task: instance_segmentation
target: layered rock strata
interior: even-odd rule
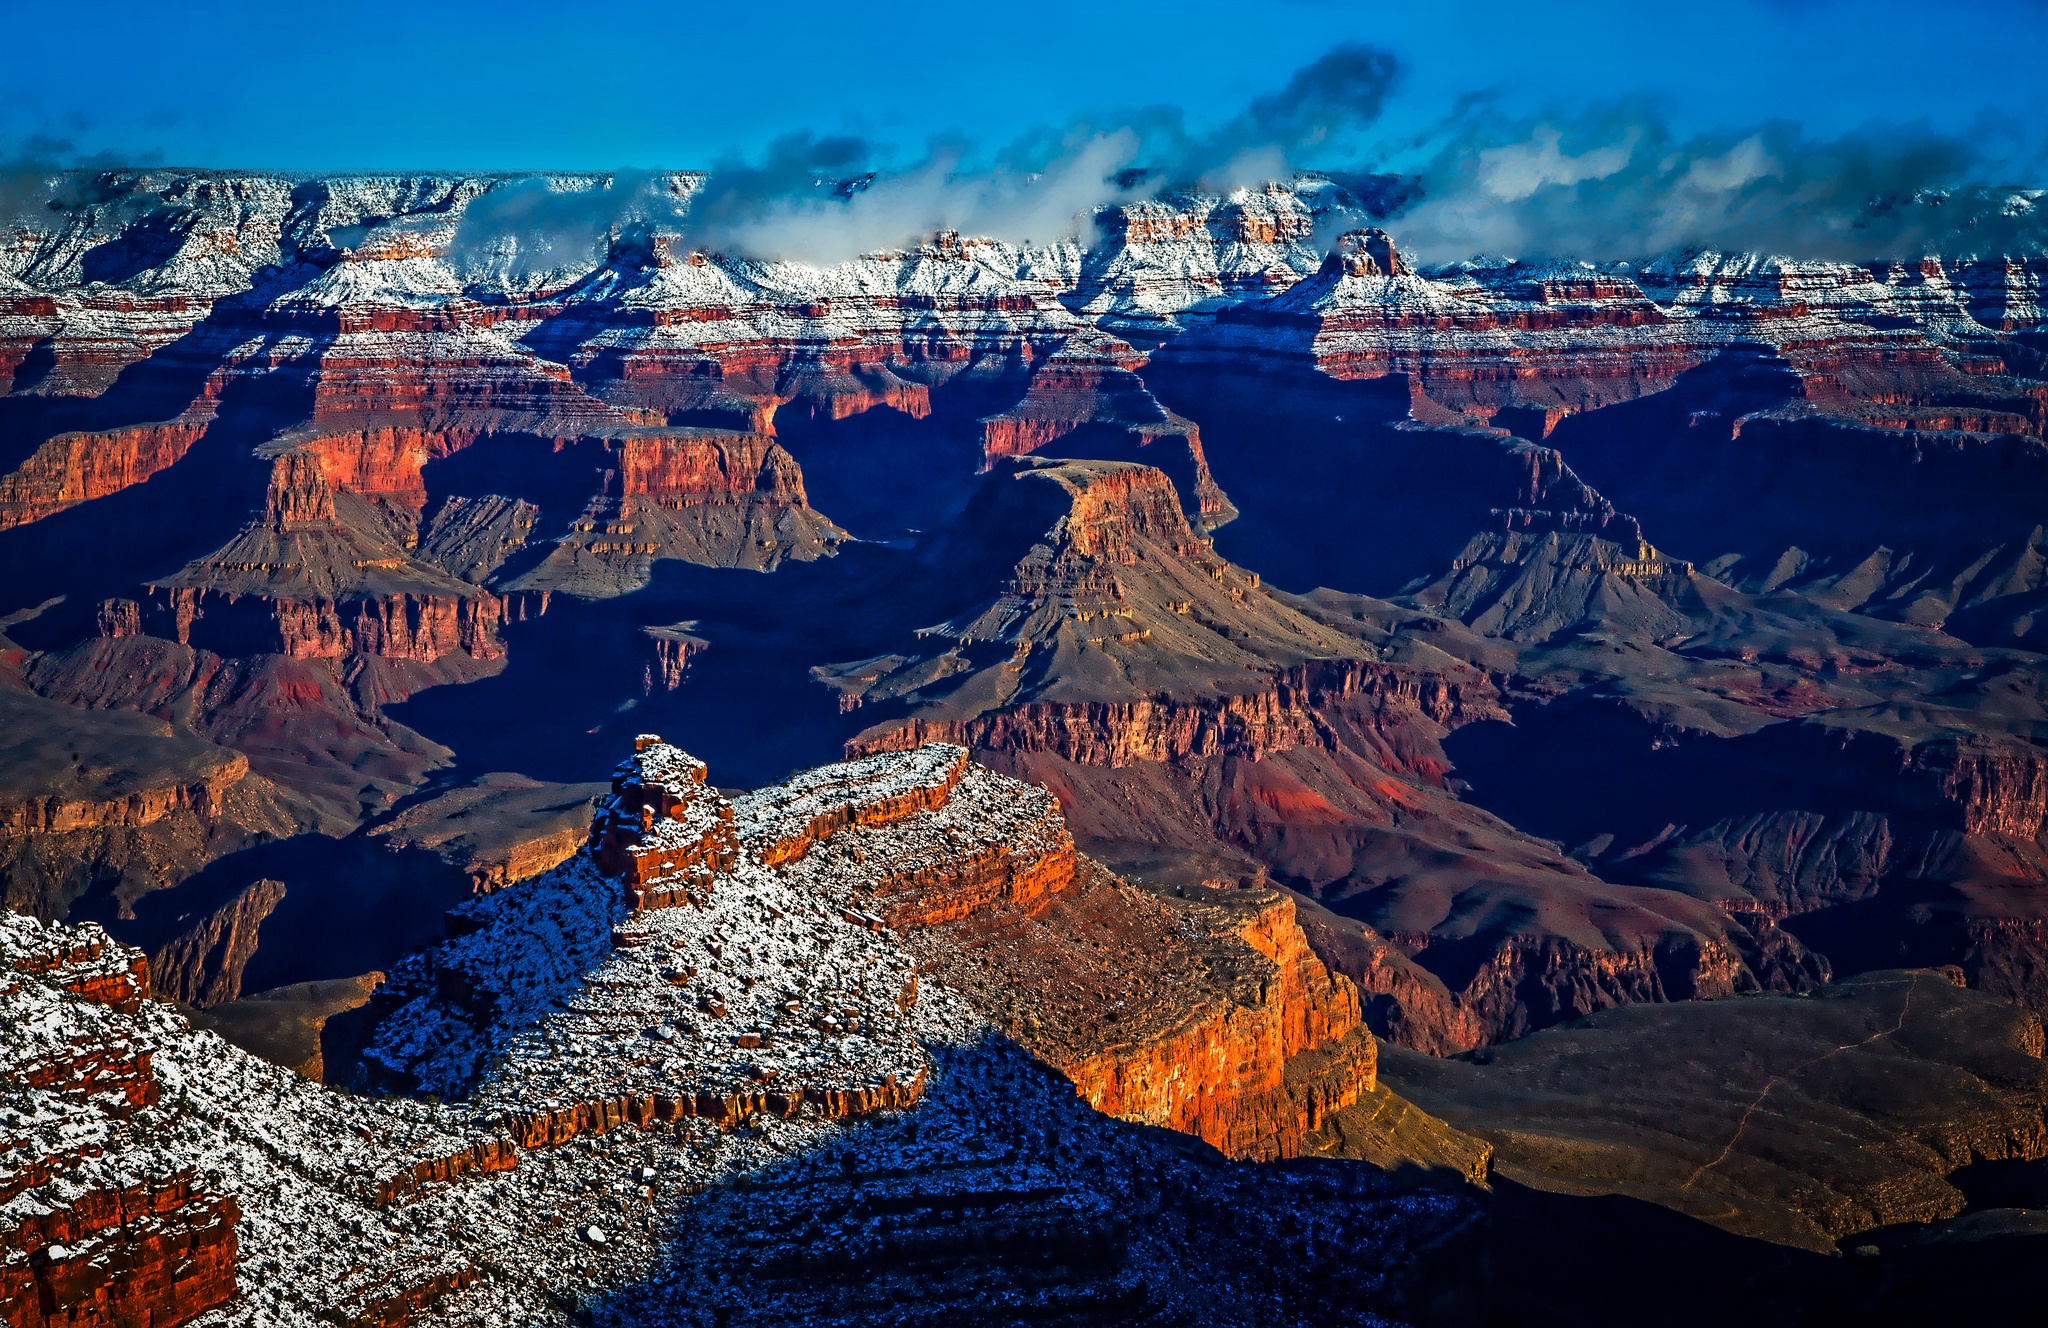
[[[1144,358],[1128,344],[1093,328],[1079,332],[1032,370],[1024,398],[1008,410],[982,420],[984,454],[988,463],[1048,450],[1076,456],[1142,458],[1173,475],[1191,523],[1203,531],[1226,523],[1237,514],[1211,475],[1195,424],[1163,408],[1136,373]]]
[[[362,499],[334,492],[314,456],[294,450],[275,458],[262,514],[230,544],[155,584],[154,615],[164,618],[162,635],[187,643],[212,644],[229,653],[279,653],[295,659],[368,655],[430,663],[457,652],[476,659],[495,659],[504,653],[496,635],[502,612],[498,598],[412,558]]]
[[[1056,895],[1021,906],[996,906],[953,918],[908,939],[942,980],[961,989],[1024,1046],[1070,1079],[1085,1100],[1111,1115],[1194,1134],[1234,1157],[1272,1159],[1310,1152],[1306,1140],[1333,1115],[1374,1092],[1375,1042],[1360,1020],[1357,990],[1347,978],[1333,974],[1308,948],[1289,901],[1268,891],[1200,890],[1169,893],[1137,888],[1084,860],[1073,884]]]
[[[1308,1266],[1313,1290],[1361,1325],[1399,1304],[1417,1260],[1469,1229],[1471,1209],[1447,1197],[1398,1196],[1365,1171],[1322,1177],[1236,1172],[1193,1142],[1178,1148],[1096,1112],[1004,1043],[950,991],[918,988],[915,961],[856,897],[892,846],[1011,835],[1043,811],[1018,789],[940,749],[882,779],[844,771],[772,795],[744,819],[759,846],[810,844],[778,869],[749,854],[702,904],[633,912],[618,881],[580,861],[473,901],[457,914],[458,935],[391,975],[362,1064],[462,1098],[461,1105],[340,1094],[241,1053],[149,997],[142,960],[94,932],[5,918],[0,998],[12,1130],[0,1214],[11,1234],[0,1255],[11,1323],[372,1322],[632,1321],[740,1302],[729,1252],[744,1251],[749,1310],[756,1319],[846,1322],[872,1315],[873,1275],[844,1275],[879,1251],[920,1251],[918,1304],[943,1317],[977,1317],[998,1304],[1178,1315],[1198,1303],[1233,1323],[1312,1294],[1275,1281],[1267,1231],[1312,1221],[1332,1254]],[[672,747],[650,741],[634,762],[639,788],[694,780],[701,767]],[[873,809],[832,832],[817,828],[833,787]],[[724,1228],[737,1204],[757,1219],[706,1261],[701,1233]],[[1048,1276],[1001,1264],[1011,1247],[1052,1251]],[[888,1196],[882,1223],[849,1222],[854,1193]]]

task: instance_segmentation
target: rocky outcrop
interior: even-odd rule
[[[809,507],[799,468],[786,451],[766,435],[698,429],[630,430],[601,441],[607,467],[602,488],[538,565],[504,584],[512,591],[564,591],[592,598],[624,593],[645,585],[653,562],[667,557],[710,566],[769,570],[788,559],[807,561],[830,555],[846,536],[831,521]]]
[[[643,695],[652,695],[657,690],[672,692],[681,687],[693,658],[709,647],[709,642],[693,632],[697,623],[693,621],[666,626],[645,626],[640,631],[648,640],[653,657],[644,670]]]
[[[274,459],[262,514],[228,545],[154,584],[149,620],[167,637],[235,653],[275,652],[298,660],[364,655],[430,664],[455,653],[486,661],[503,655],[496,631],[503,612],[498,598],[411,557],[369,506],[352,493],[336,494],[315,455],[291,450]]]
[[[1278,895],[1236,907],[1236,937],[1268,965],[1247,965],[1249,986],[1220,1008],[1196,1006],[1176,1026],[1140,1043],[1117,1045],[1080,1060],[1058,1064],[1090,1103],[1113,1115],[1194,1133],[1234,1157],[1268,1158],[1300,1155],[1306,1137],[1374,1087],[1375,1043],[1361,1025],[1357,990],[1349,979],[1332,974],[1308,946],[1289,900]]]
[[[121,889],[127,894],[174,882],[260,833],[291,834],[298,824],[273,785],[252,771],[246,755],[150,715],[62,703],[0,684],[0,858],[5,905],[47,918],[62,917],[75,899],[95,889]]]
[[[1405,711],[1447,724],[1490,709],[1492,695],[1483,680],[1427,674],[1361,660],[1309,662],[1279,671],[1270,680],[1271,690],[1244,695],[1187,699],[1156,697],[1124,702],[1028,702],[967,721],[913,721],[856,741],[861,748],[904,749],[929,741],[957,742],[975,749],[1017,754],[1044,753],[1075,764],[1116,768],[1143,762],[1169,764],[1197,758],[1238,757],[1254,761],[1298,747],[1328,744],[1332,733],[1318,713],[1326,707],[1349,707],[1392,715]],[[1407,764],[1401,773],[1440,778],[1444,765],[1424,759]]]
[[[1067,885],[1040,898],[1016,902],[997,900],[914,931],[908,939],[941,981],[960,990],[1023,1046],[1072,1081],[1083,1099],[1114,1116],[1191,1133],[1235,1157],[1273,1158],[1300,1155],[1311,1132],[1372,1090],[1375,1042],[1359,1021],[1358,991],[1346,978],[1333,974],[1308,947],[1289,900],[1272,892],[1188,887],[1171,892],[1136,887],[1082,858]]]
[[[195,922],[150,957],[157,988],[171,998],[196,1006],[208,1006],[235,1000],[241,995],[242,973],[257,949],[258,929],[286,895],[286,886],[281,882],[265,879],[247,886],[220,907]]]
[[[1145,460],[1174,476],[1189,521],[1200,531],[1225,524],[1236,514],[1209,471],[1196,425],[1161,407],[1135,371],[1144,361],[1131,345],[1094,329],[1077,332],[1064,346],[1033,369],[1024,398],[1006,411],[983,419],[983,450],[988,463],[1052,449],[1062,454],[1103,459]]]
[[[557,866],[582,848],[588,836],[591,808],[607,786],[594,784],[565,785],[542,782],[507,773],[493,773],[407,808],[370,828],[367,834],[384,842],[393,852],[421,849],[435,854],[467,877],[474,892],[485,893],[528,878]]]
[[[1046,706],[1044,730],[1061,727],[1060,706],[1097,707],[1107,722],[1128,719],[1139,744],[1210,741],[1231,725],[1264,723],[1274,706],[1259,693],[1284,687],[1291,668],[1306,680],[1376,653],[1356,635],[1308,615],[1261,585],[1258,577],[1221,559],[1189,525],[1170,481],[1156,469],[1115,462],[1032,462],[994,473],[961,519],[957,539],[995,545],[1013,558],[993,599],[979,599],[944,623],[920,631],[906,649],[872,660],[830,666],[815,671],[852,708],[917,695],[906,720],[875,728],[854,741],[857,747],[888,743],[891,727],[938,734],[941,725],[1003,724],[1007,715]],[[953,566],[967,556],[945,544],[931,554],[936,565]],[[1218,714],[1240,708],[1245,714],[1219,722]]]
[[[731,804],[704,787],[706,767],[651,734],[635,738],[636,757],[620,764],[613,776],[610,796],[600,800],[590,826],[589,845],[597,868],[624,881],[630,905],[636,910],[707,898],[716,879],[739,864],[739,841],[733,829],[734,812]]]
[[[378,1003],[368,1059],[452,1091],[472,1077],[460,1107],[329,1091],[191,1029],[169,1005],[139,999],[139,960],[87,933],[1,919],[0,1052],[27,1102],[25,1155],[47,1166],[79,1117],[58,1118],[64,1077],[88,1076],[102,1122],[91,1157],[33,1191],[0,1191],[0,1213],[41,1212],[159,1163],[205,1177],[218,1220],[191,1240],[149,1240],[167,1224],[130,1219],[74,1267],[71,1244],[40,1244],[32,1258],[4,1257],[8,1293],[53,1291],[69,1322],[110,1322],[167,1279],[179,1296],[147,1302],[153,1322],[177,1323],[219,1304],[226,1322],[511,1317],[594,1284],[627,1303],[724,1303],[732,1250],[747,1250],[755,1310],[781,1304],[787,1260],[801,1247],[808,1304],[843,1264],[839,1186],[888,1173],[898,1199],[875,1236],[984,1273],[934,1277],[917,1303],[1108,1308],[1147,1284],[1146,1303],[1290,1304],[1267,1265],[1278,1250],[1205,1225],[1200,1212],[1317,1218],[1332,1256],[1316,1288],[1389,1309],[1406,1289],[1421,1248],[1457,1238],[1469,1209],[1454,1199],[1402,1199],[1366,1171],[1299,1181],[1231,1168],[1194,1141],[1179,1147],[1088,1108],[948,994],[915,995],[915,962],[858,903],[873,876],[975,831],[1009,837],[1042,813],[1043,798],[939,752],[936,772],[959,771],[942,803],[844,821],[777,868],[746,858],[702,905],[630,913],[618,883],[577,862],[466,904],[451,938],[396,973]],[[1290,1005],[1315,996],[1313,977],[1269,918],[1248,931],[1278,948],[1278,964],[1233,936]],[[634,762],[639,790],[700,768],[673,748],[649,743]],[[821,804],[773,796],[742,824],[814,826]],[[710,1233],[726,1230],[728,1202],[752,1208],[754,1238],[722,1238],[714,1268],[693,1260]],[[847,803],[888,805],[901,789],[886,779],[855,788]],[[1324,1023],[1281,1016],[1279,1040],[1325,1034]],[[982,1248],[1039,1250],[1010,1274]],[[916,1260],[890,1258],[884,1278],[921,1278]],[[906,758],[890,758],[910,789],[932,786]],[[134,1090],[153,1073],[172,1091]]]

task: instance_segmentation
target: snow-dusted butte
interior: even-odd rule
[[[1470,1212],[1446,1197],[1393,1197],[1363,1172],[1343,1182],[1233,1169],[1100,1116],[942,987],[918,984],[916,963],[885,917],[947,915],[947,900],[1012,898],[1073,861],[1051,796],[967,763],[963,750],[940,745],[823,768],[730,802],[703,784],[704,766],[650,735],[618,772],[593,825],[591,853],[457,910],[447,939],[400,966],[368,1008],[358,1093],[313,1083],[221,1042],[148,993],[146,965],[97,929],[0,918],[0,1311],[11,1325],[838,1321],[872,1316],[874,1299],[915,1295],[969,1318],[1001,1306],[1144,1303],[1164,1321],[1208,1298],[1229,1322],[1268,1302],[1271,1256],[1199,1234],[1190,1215],[1211,1204],[1315,1215],[1357,1284],[1344,1321],[1374,1324],[1408,1252],[1460,1230]],[[1001,1271],[1003,1241],[1034,1247],[1053,1278]],[[907,1245],[947,1255],[923,1272],[887,1254]]]

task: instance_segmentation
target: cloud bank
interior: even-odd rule
[[[1871,125],[1832,139],[1811,136],[1795,123],[1773,122],[1710,133],[1680,136],[1648,107],[1617,104],[1577,116],[1516,120],[1468,114],[1442,127],[1440,144],[1418,171],[1421,198],[1396,221],[1404,243],[1429,261],[1449,261],[1482,253],[1514,257],[1632,258],[1698,247],[1828,259],[1911,259],[1930,253],[2040,253],[2048,239],[2048,199],[2009,180],[2040,180],[2041,160],[2018,127],[1991,125],[1965,138],[1914,125]]]

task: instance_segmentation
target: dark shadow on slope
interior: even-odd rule
[[[1566,418],[1548,439],[1585,480],[1643,523],[1671,553],[1702,563],[1733,553],[1753,562],[1742,574],[1762,578],[1785,550],[1797,547],[1816,559],[1859,560],[1881,547],[1926,561],[1962,560],[2003,541],[2022,538],[2040,523],[2048,488],[2048,444],[2019,435],[1999,437],[1876,427],[1830,417],[1743,418],[1803,401],[1805,393],[1789,365],[1768,346],[1735,346],[1681,375],[1666,392]]]
[[[615,454],[599,439],[564,440],[523,433],[486,434],[462,449],[428,461],[421,471],[428,495],[422,511],[422,528],[430,525],[436,513],[450,498],[474,498],[493,494],[528,502],[541,510],[534,524],[538,535],[559,534],[603,489],[606,470],[617,463]]]
[[[153,952],[254,883],[266,879],[285,882],[285,897],[260,925],[260,943],[243,971],[242,988],[250,992],[301,982],[343,978],[383,968],[442,936],[447,912],[471,894],[467,876],[425,850],[392,851],[381,841],[354,836],[340,840],[308,834],[258,845],[219,858],[173,888],[150,892],[135,903],[133,916],[123,919],[109,891],[93,891],[72,906],[70,921],[101,921],[118,940]]]
[[[998,1036],[968,1048],[933,1048],[937,1069],[918,1108],[871,1118],[803,1152],[713,1188],[678,1211],[651,1215],[676,1236],[662,1265],[644,1282],[564,1306],[591,1325],[961,1324],[1121,1324],[1322,1325],[1380,1322],[1378,1314],[1426,1328],[1723,1328],[1731,1322],[1789,1328],[1889,1328],[1952,1320],[1998,1326],[2031,1322],[2000,1284],[1944,1285],[1941,1252],[1888,1245],[1882,1256],[1835,1257],[1739,1236],[1651,1203],[1623,1196],[1579,1197],[1535,1190],[1498,1178],[1483,1192],[1442,1177],[1418,1188],[1358,1161],[1306,1160],[1233,1164],[1195,1138],[1103,1117],[1078,1100],[1062,1078]],[[622,1225],[648,1219],[647,1207],[627,1193],[597,1220]]]
[[[921,419],[884,405],[838,420],[816,415],[802,405],[785,406],[775,417],[777,440],[800,463],[810,504],[861,539],[896,540],[911,532],[934,530],[957,513],[978,484],[983,459],[981,417],[1009,408],[1021,393],[1021,387],[973,385],[943,387],[932,392],[932,413]]]
[[[38,338],[15,366],[8,391],[12,393],[28,393],[47,379],[56,367],[55,334]]]
[[[66,602],[23,627],[16,638],[33,649],[54,649],[92,633],[98,601],[108,597],[136,595],[143,584],[227,543],[260,506],[270,465],[252,455],[253,448],[310,411],[310,372],[281,369],[259,379],[242,382],[225,394],[220,417],[178,462],[139,484],[0,533],[0,565],[9,569],[0,605],[13,610],[62,594]]]
[[[169,261],[180,249],[201,214],[187,207],[160,207],[122,228],[119,234],[85,251],[80,257],[80,274],[83,282],[117,285]]]
[[[931,1048],[937,1065],[922,1102],[915,1109],[870,1118],[805,1152],[711,1190],[679,1212],[659,1216],[676,1238],[655,1276],[574,1307],[588,1322],[607,1325],[891,1324],[1369,1324],[1379,1315],[1414,1316],[1473,1254],[1470,1200],[1401,1189],[1371,1167],[1347,1162],[1232,1163],[1193,1137],[1103,1117],[1077,1098],[1067,1080],[993,1034],[974,1046]],[[616,1220],[635,1216],[627,1197]]]
[[[636,732],[657,732],[708,762],[715,784],[748,788],[777,780],[795,769],[839,759],[844,741],[870,721],[841,713],[832,694],[811,678],[810,668],[823,661],[871,655],[917,618],[919,595],[885,593],[906,555],[877,546],[849,545],[837,557],[785,565],[772,573],[706,568],[671,562],[657,564],[647,589],[614,599],[590,602],[557,595],[544,615],[507,627],[508,666],[495,677],[460,687],[433,689],[385,710],[389,716],[459,753],[450,783],[491,771],[511,771],[550,781],[581,782],[605,778]],[[709,646],[691,661],[679,690],[661,686],[653,642],[639,629],[687,621]]]
[[[1200,364],[1177,364],[1168,351],[1142,372],[1146,383],[1169,409],[1197,422],[1214,480],[1239,509],[1239,518],[1216,532],[1217,552],[1297,594],[1319,586],[1385,595],[1442,571],[1475,533],[1502,526],[1496,509],[1513,506],[1526,485],[1525,468],[1511,455],[1520,440],[1471,430],[1426,428],[1408,423],[1410,392],[1405,376],[1348,382],[1319,377],[1302,384],[1248,376],[1230,381]]]
[[[257,289],[222,298],[184,334],[144,358],[124,366],[107,389],[91,399],[59,395],[24,395],[23,370],[45,377],[54,369],[54,358],[39,371],[21,366],[9,395],[0,396],[0,471],[12,470],[50,438],[69,431],[95,431],[175,419],[196,402],[229,350],[257,336],[266,305],[318,275],[318,267],[298,267],[281,274],[273,272]],[[321,341],[331,339],[334,329],[308,329],[305,333]]]

